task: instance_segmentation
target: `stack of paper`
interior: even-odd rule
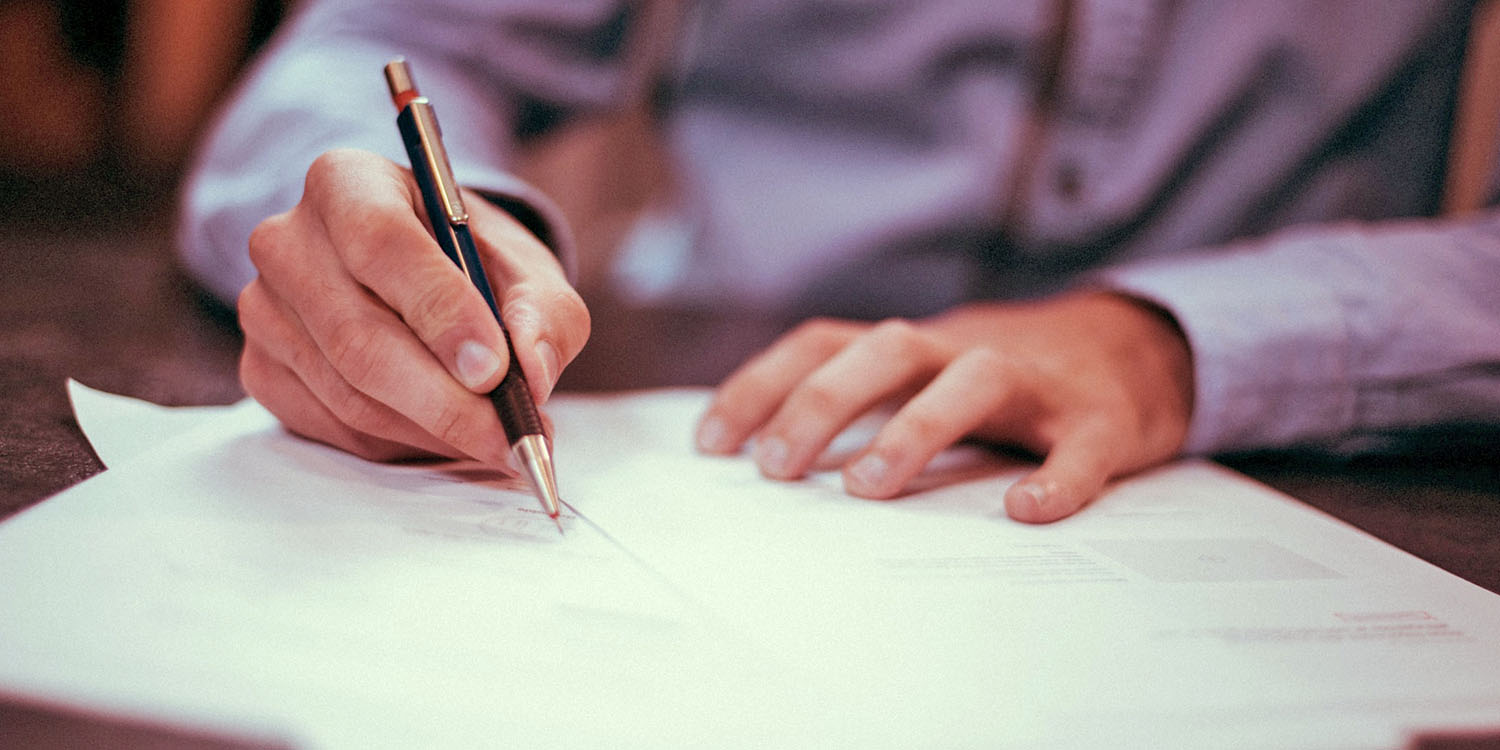
[[[761,479],[747,459],[698,456],[688,440],[707,393],[675,391],[552,400],[559,478],[570,507],[561,538],[524,486],[475,465],[376,465],[288,435],[257,405],[172,411],[75,388],[78,416],[110,470],[0,525],[0,690],[314,747],[1400,747],[1413,732],[1500,724],[1500,598],[1215,465],[1188,461],[1120,483],[1074,518],[1040,528],[1007,520],[1000,499],[1023,469],[978,450],[950,450],[923,479],[925,489],[893,502],[846,497],[831,471],[791,485]],[[165,430],[176,436],[144,450],[138,437]]]

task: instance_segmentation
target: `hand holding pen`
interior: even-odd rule
[[[501,326],[472,282],[440,250],[426,224],[420,188],[409,170],[371,152],[339,149],[320,156],[308,170],[302,199],[290,210],[262,221],[251,235],[250,252],[260,274],[240,295],[239,313],[246,340],[240,375],[246,389],[294,432],[376,461],[425,456],[469,457],[495,465],[509,464],[512,450],[489,395],[509,369],[519,363],[537,403],[544,402],[562,369],[581,349],[589,333],[588,313],[551,251],[511,216],[478,196],[464,195],[468,225],[514,347],[515,361],[510,360]],[[396,138],[389,121],[378,123]]]
[[[444,255],[458,267],[475,288],[500,326],[509,360],[515,361],[515,351],[469,227],[469,215],[451,168],[434,109],[417,88],[406,60],[398,59],[385,66],[385,74],[398,114],[397,121],[434,235]],[[488,394],[518,462],[527,476],[544,508],[561,530],[555,471],[548,439],[527,380],[519,367],[509,367],[497,386]]]

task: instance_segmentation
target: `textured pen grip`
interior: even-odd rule
[[[515,360],[512,347],[512,360],[506,374],[499,385],[488,394],[495,406],[507,438],[513,444],[525,435],[544,435],[543,425],[537,409],[532,400],[528,384],[521,371],[519,362]]]

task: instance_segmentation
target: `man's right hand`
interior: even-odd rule
[[[478,292],[442,252],[428,230],[417,185],[408,170],[374,154],[343,149],[323,154],[308,170],[302,199],[291,211],[265,219],[252,233],[248,251],[260,274],[239,296],[239,319],[246,338],[239,371],[244,388],[294,432],[376,461],[431,455],[472,458],[501,467],[509,463],[509,445],[486,394],[495,387],[510,364],[501,330]],[[552,252],[510,215],[476,195],[465,195],[473,234],[523,370],[539,403],[545,401],[563,368],[577,355],[589,335],[589,315]]]

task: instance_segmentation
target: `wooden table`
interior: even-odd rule
[[[15,228],[0,238],[0,518],[7,517],[102,470],[74,417],[63,384],[70,377],[96,388],[168,404],[223,404],[244,397],[235,372],[240,339],[231,314],[206,300],[172,265],[167,219],[157,217],[123,229],[108,225],[74,230],[68,235],[42,227]],[[1291,454],[1261,454],[1227,461],[1237,469],[1491,591],[1500,592],[1500,462],[1480,451],[1452,457],[1435,451],[1429,456],[1341,461]],[[87,745],[188,748],[256,746],[113,717],[102,717],[0,695],[0,747],[65,747]],[[601,357],[617,350],[601,343]]]

